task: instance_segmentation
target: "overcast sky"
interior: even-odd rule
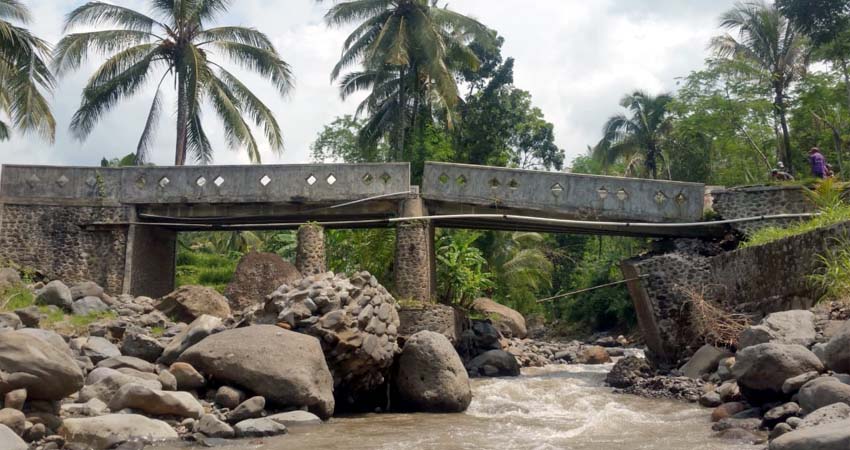
[[[587,145],[598,142],[605,119],[618,111],[618,100],[626,93],[639,88],[653,93],[676,90],[676,79],[700,68],[708,53],[705,47],[712,36],[718,34],[717,17],[732,6],[735,0],[452,0],[448,6],[456,11],[473,16],[500,33],[506,40],[502,54],[516,59],[515,85],[532,93],[534,102],[555,126],[557,144],[566,150],[569,160],[585,152]],[[236,24],[255,27],[269,35],[284,59],[293,66],[297,87],[288,98],[280,98],[269,85],[256,78],[248,78],[250,85],[276,114],[285,136],[286,150],[279,157],[264,149],[263,163],[309,162],[309,148],[319,130],[337,116],[353,113],[357,101],[342,102],[329,79],[329,72],[338,57],[348,29],[328,29],[321,20],[329,2],[318,4],[313,0],[235,0],[229,14],[218,21],[222,24]],[[78,143],[67,131],[68,122],[79,103],[81,88],[100,61],[92,61],[90,65],[62,78],[52,100],[58,124],[56,143],[52,146],[33,137],[21,136],[0,144],[0,163],[96,165],[104,155],[110,159],[134,152],[153,94],[153,87],[115,108],[101,121],[87,141]],[[23,0],[35,13],[34,31],[51,42],[59,41],[64,13],[84,2],[80,0]],[[174,124],[173,103],[169,98],[169,113],[163,116],[151,162],[161,165],[174,163]],[[226,149],[219,124],[210,110],[205,116],[205,127],[216,149],[214,164],[247,164],[246,155]],[[112,0],[118,4],[146,11],[146,0]]]

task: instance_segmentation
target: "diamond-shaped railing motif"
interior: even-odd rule
[[[467,179],[464,175],[459,175],[455,180],[457,185],[462,186],[466,185],[468,180]]]
[[[89,176],[85,181],[85,184],[91,188],[95,187],[97,183],[97,179],[93,176]]]
[[[311,186],[315,184],[318,180],[315,176],[311,174],[306,179],[307,184]]]
[[[41,182],[40,178],[35,174],[33,174],[25,180],[27,184],[31,189]]]
[[[362,177],[362,182],[363,180],[364,184],[369,185],[374,181],[374,178],[369,172]]]
[[[676,203],[680,205],[684,205],[687,201],[687,197],[682,193],[679,193],[675,198]]]
[[[608,198],[609,192],[607,188],[603,186],[597,190],[597,193],[600,199],[604,200]]]
[[[169,178],[164,176],[159,180],[158,184],[161,188],[165,188],[166,187],[170,184],[170,180]]]
[[[616,195],[619,201],[626,201],[629,197],[629,196],[628,192],[624,189],[620,189],[617,193]]]
[[[501,186],[501,182],[496,178],[494,178],[490,180],[489,184],[492,189],[496,189],[500,187]]]
[[[335,176],[332,174],[331,174],[326,178],[326,182],[330,185],[334,185],[335,184],[337,180]]]
[[[515,190],[519,188],[520,184],[517,180],[513,179],[508,183],[508,187],[513,190]]]
[[[550,189],[551,190],[553,194],[557,195],[563,192],[564,191],[564,187],[559,183],[555,183]]]
[[[68,184],[69,180],[70,181],[65,175],[61,175],[56,181],[56,183],[59,187],[63,187]]]
[[[443,184],[447,184],[449,180],[450,179],[448,175],[444,173],[442,173],[438,178],[440,183]]]
[[[654,198],[655,202],[659,205],[663,205],[668,199],[667,195],[660,191],[658,191],[655,196]]]
[[[201,176],[202,177],[197,178],[195,182],[197,186],[202,187],[206,185],[207,181],[205,177]]]
[[[218,176],[213,182],[215,186],[220,187],[223,185],[225,181],[223,177],[219,176]]]
[[[272,179],[267,175],[264,175],[259,181],[260,184],[265,187],[266,186],[267,186],[271,183]]]
[[[380,177],[384,184],[387,184],[392,178],[390,174],[386,172],[384,172]]]

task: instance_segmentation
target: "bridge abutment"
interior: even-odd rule
[[[176,253],[177,249],[177,232],[163,227],[142,225],[130,225],[128,232],[128,241],[126,247],[125,267],[122,292],[136,296],[146,296],[154,298],[159,298],[175,290]]]

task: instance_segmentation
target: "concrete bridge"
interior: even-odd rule
[[[268,166],[209,166],[104,168],[4,165],[0,179],[0,261],[9,260],[44,270],[51,276],[69,281],[94,280],[110,291],[157,297],[173,290],[177,231],[199,230],[292,229],[312,222],[328,228],[398,227],[395,271],[396,296],[429,301],[434,291],[434,227],[449,227],[666,237],[696,237],[722,234],[726,229],[719,225],[692,226],[703,217],[705,188],[700,184],[595,176],[440,163],[426,163],[422,186],[411,186],[408,164],[323,164]],[[324,253],[321,233],[299,233],[299,254]]]

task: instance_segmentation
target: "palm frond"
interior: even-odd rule
[[[221,79],[239,101],[243,113],[247,113],[258,127],[262,127],[265,133],[266,138],[274,152],[279,152],[283,150],[283,138],[281,129],[276,120],[272,111],[246,86],[232,74],[224,69],[220,69],[219,74]]]
[[[226,84],[212,73],[208,80],[207,90],[211,101],[224,127],[225,137],[231,149],[238,149],[243,146],[247,151],[251,162],[257,163],[261,160],[257,144],[249,127],[242,117],[240,100]]]
[[[329,10],[325,16],[325,20],[328,25],[339,26],[369,18],[380,13],[393,5],[394,0],[352,0],[339,3],[335,5]]]
[[[75,27],[80,26],[117,25],[129,30],[151,32],[155,25],[161,25],[159,22],[143,14],[129,8],[98,1],[91,1],[75,9],[66,16],[64,28],[65,32],[69,31]]]
[[[243,44],[267,50],[274,51],[274,46],[270,39],[263,33],[253,28],[234,26],[222,26],[201,31],[196,37],[195,40],[198,44],[223,41]]]
[[[275,51],[268,50],[244,44],[233,42],[216,42],[212,44],[219,49],[235,63],[264,77],[270,80],[282,96],[286,95],[291,89],[293,85],[293,77],[289,65],[279,57]]]
[[[83,60],[87,58],[91,49],[103,54],[118,52],[145,42],[149,42],[154,36],[150,32],[131,30],[106,30],[89,32],[69,34],[58,43],[54,52],[53,61],[53,68],[58,73],[79,68]]]
[[[161,79],[156,89],[149,113],[147,118],[146,123],[137,145],[136,160],[136,165],[143,165],[147,160],[148,155],[157,127],[162,108],[161,91],[161,85],[170,72],[166,72]]]
[[[32,18],[29,8],[18,0],[2,0],[0,3],[0,18],[17,21],[26,24],[30,22]]]

